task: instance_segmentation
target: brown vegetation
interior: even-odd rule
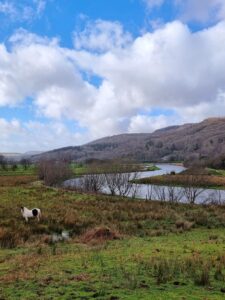
[[[41,160],[38,164],[37,166],[38,174],[39,179],[43,180],[45,184],[50,186],[53,185],[57,184],[64,180],[68,179],[72,175],[72,171],[71,171],[69,162],[65,160],[58,161],[52,160]]]
[[[26,185],[37,180],[37,177],[35,176],[0,176],[0,187],[8,186],[17,186]]]
[[[81,237],[81,241],[84,243],[88,243],[93,244],[103,243],[106,241],[118,239],[122,236],[121,235],[115,231],[114,231],[107,227],[96,227],[98,228],[91,229],[86,231],[84,235]]]
[[[0,241],[2,247],[10,248],[25,243],[33,243],[39,241],[48,240],[52,233],[60,233],[65,229],[70,231],[71,237],[78,238],[93,228],[110,228],[114,233],[118,232],[123,235],[142,236],[151,236],[173,232],[180,232],[183,230],[188,230],[194,226],[204,226],[209,227],[220,226],[225,226],[224,210],[224,206],[208,206],[176,204],[165,203],[157,201],[132,200],[124,198],[101,195],[87,195],[65,190],[46,188],[47,187],[30,184],[31,178],[28,180],[23,177],[20,180],[16,179],[16,186],[12,186],[13,181],[10,176],[8,186],[5,185],[5,178],[0,176],[0,190],[1,194],[0,215]],[[22,205],[31,208],[35,206],[39,207],[42,211],[43,216],[40,224],[35,220],[30,220],[27,225],[21,216],[20,209]],[[178,225],[180,220],[182,219],[183,225]],[[18,182],[22,183],[18,187]]]
[[[146,178],[145,178],[138,180],[139,183],[148,184],[157,184],[161,185],[162,184],[166,185],[183,186],[191,184],[192,186],[199,187],[206,187],[204,188],[211,187],[218,187],[225,188],[225,177],[206,175],[191,175],[177,174],[175,175],[163,175]]]

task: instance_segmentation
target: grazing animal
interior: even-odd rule
[[[23,217],[25,218],[26,222],[28,222],[28,219],[31,218],[37,218],[38,221],[40,221],[41,214],[41,210],[39,208],[35,208],[31,209],[31,210],[25,207],[21,207],[21,212]]]

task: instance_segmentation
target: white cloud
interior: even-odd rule
[[[83,48],[96,51],[106,51],[113,48],[118,48],[126,46],[132,39],[129,33],[124,32],[122,25],[118,22],[113,22],[101,20],[97,20],[94,22],[89,21],[86,25],[84,30],[80,32],[74,32],[74,42],[75,48],[79,49]]]
[[[176,5],[179,7],[182,18],[187,21],[199,21],[203,23],[222,20],[225,18],[225,1],[223,0],[206,0],[202,1],[190,0],[175,0]]]
[[[15,7],[12,2],[8,1],[1,1],[0,4],[0,13],[2,13],[11,17],[15,17],[17,15],[17,11]]]
[[[47,124],[44,123],[31,121],[22,123],[21,121],[17,120],[8,121],[4,119],[0,119],[0,137],[1,135],[0,146],[1,152],[18,152],[22,153],[28,150],[35,150],[46,151],[54,148],[58,148],[63,147],[66,145],[74,145],[81,144],[88,141],[88,134],[73,133],[67,129],[65,125],[61,122],[50,122]]]
[[[225,19],[225,0],[173,0],[169,2],[171,5],[175,14],[176,14],[176,18],[181,20],[187,22],[193,21],[203,23],[209,23],[211,24]],[[147,9],[151,12],[153,8],[159,8],[167,1],[163,0],[142,0],[145,4]]]
[[[14,119],[11,121],[6,121],[5,119],[1,118],[0,119],[0,132],[1,140],[8,137],[9,135],[13,133],[14,134],[18,134],[21,130],[20,124],[18,120]]]
[[[147,133],[152,132],[158,129],[166,127],[170,125],[174,125],[177,120],[174,118],[168,117],[164,115],[153,116],[141,115],[136,115],[130,119],[130,123],[128,128],[128,132],[133,133],[138,133],[142,132],[143,133]],[[177,124],[180,122],[176,123]]]
[[[33,0],[33,1],[36,6],[36,11],[38,15],[42,14],[42,13],[45,9],[47,0]]]
[[[27,97],[33,97],[37,106],[49,117],[60,117],[65,113],[76,118],[76,111],[79,116],[79,111],[76,107],[82,107],[89,104],[94,92],[94,87],[83,81],[80,75],[66,56],[62,48],[60,48],[55,40],[42,39],[33,35],[28,34],[26,36],[25,32],[20,32],[10,39],[14,42],[10,53],[3,44],[0,48],[0,72],[1,76],[0,101],[0,105],[14,105]]]
[[[143,0],[147,7],[147,8],[151,10],[152,9],[156,7],[160,7],[164,2],[166,0]]]
[[[8,50],[4,44],[0,44],[0,105],[5,106],[16,105],[28,97],[33,98],[33,105],[39,114],[61,123],[63,118],[74,120],[82,127],[87,128],[88,133],[84,136],[85,140],[123,132],[142,131],[152,131],[162,126],[166,126],[177,123],[197,121],[211,115],[221,115],[225,110],[225,44],[224,40],[225,32],[225,21],[206,29],[192,34],[188,27],[177,20],[151,33],[146,33],[129,42],[107,44],[103,51],[93,52],[96,46],[87,47],[79,49],[69,49],[60,47],[59,40],[40,37],[21,30],[11,38],[11,46]],[[161,115],[153,117],[144,115],[140,112],[151,110],[155,108],[169,109],[174,112],[174,117]],[[55,147],[55,138],[62,144],[72,144],[70,134],[63,134],[69,138],[61,141],[58,135],[48,135],[44,140]],[[86,80],[85,73],[102,79],[98,87]],[[45,126],[39,126],[39,135],[43,131],[49,132]],[[35,130],[28,136],[31,141]],[[39,149],[30,144],[30,149]],[[80,137],[76,143],[82,142]],[[23,130],[25,125],[20,125]],[[106,37],[108,32],[106,28]]]
[[[41,16],[44,11],[46,6],[47,0],[31,0],[28,6],[27,2],[22,1],[10,0],[3,0],[1,1],[0,2],[0,13],[4,14],[7,17],[11,19],[11,21],[17,22],[26,21],[24,22],[29,22],[33,20],[33,19]]]
[[[169,107],[173,108],[180,107],[193,106],[204,102],[208,103],[216,100],[218,96],[219,90],[225,90],[225,84],[223,79],[225,74],[225,44],[222,37],[225,35],[225,23],[221,23],[208,29],[195,33],[191,33],[188,27],[179,22],[173,22],[158,30],[152,33],[147,33],[137,38],[132,45],[119,51],[109,51],[101,55],[95,55],[85,51],[75,52],[74,57],[82,69],[86,69],[103,78],[104,78],[103,85],[110,87],[111,93],[111,100],[109,101],[106,97],[102,97],[101,104],[102,109],[105,113],[110,112],[114,113],[119,110],[118,115],[122,116],[125,112],[128,113],[138,108],[155,107]],[[106,108],[110,105],[110,111]]]

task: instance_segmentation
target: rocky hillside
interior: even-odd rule
[[[103,138],[81,146],[69,147],[53,150],[37,156],[34,156],[34,159],[47,158],[51,158],[58,159],[68,157],[77,161],[84,161],[90,159],[102,159],[129,158],[140,161],[175,161],[188,159],[211,158],[214,156],[225,153],[225,118],[209,118],[200,123],[190,124],[186,124],[179,126],[172,126],[158,130],[152,133],[126,134],[117,135]]]

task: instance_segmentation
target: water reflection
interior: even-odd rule
[[[191,189],[179,187],[163,186],[154,185],[146,184],[133,184],[132,187],[127,195],[128,197],[135,198],[151,200],[155,200],[177,202],[191,202],[200,204],[201,203],[214,203],[219,204],[225,202],[225,190],[217,190],[209,189],[193,188]],[[137,174],[137,178],[151,177],[161,175],[169,174],[172,172],[179,173],[185,170],[184,166],[163,163],[165,164],[159,164],[155,165],[161,170],[140,172]],[[64,182],[64,187],[74,188],[78,188],[81,186],[82,178],[74,178],[76,179],[71,179]],[[110,194],[110,191],[106,184],[105,184],[101,190],[102,193]],[[118,194],[118,192],[115,193]]]

